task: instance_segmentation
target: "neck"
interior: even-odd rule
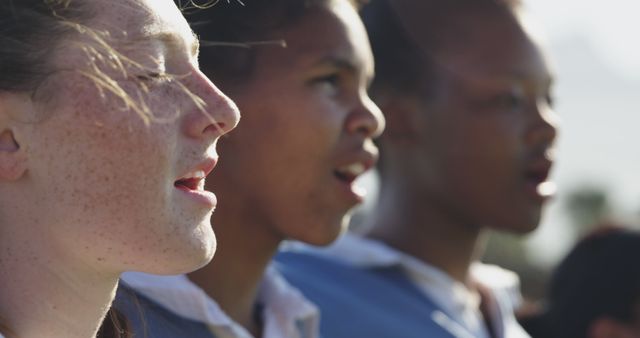
[[[214,258],[211,263],[199,270],[189,274],[189,278],[203,289],[210,297],[214,299],[230,318],[244,327],[256,337],[261,336],[261,323],[257,322],[254,313],[259,289],[265,270],[279,246],[282,239],[268,231],[269,227],[264,223],[243,219],[237,216],[243,213],[218,210],[215,215],[215,229],[219,244]]]
[[[106,275],[97,273],[79,262],[75,265],[69,257],[51,249],[46,235],[32,234],[25,236],[9,229],[28,229],[29,224],[23,224],[19,227],[6,227],[0,231],[0,315],[8,331],[3,333],[8,337],[44,337],[89,338],[94,337],[114,297],[118,281],[118,274]]]
[[[433,197],[426,196],[411,182],[387,182],[381,188],[379,204],[375,211],[370,218],[370,231],[366,236],[381,241],[424,262],[441,269],[453,278],[469,286],[469,272],[470,266],[481,254],[484,247],[483,233],[479,226],[467,224],[454,215],[440,207],[439,203],[433,203]]]

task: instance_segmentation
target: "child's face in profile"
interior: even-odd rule
[[[242,88],[229,93],[243,112],[243,127],[221,144],[221,156],[225,159],[219,168],[224,173],[212,181],[213,186],[227,187],[238,203],[247,205],[245,214],[238,216],[248,223],[268,224],[260,231],[266,231],[278,239],[291,238],[317,244],[325,244],[335,239],[340,233],[345,216],[350,209],[362,201],[363,194],[353,181],[376,162],[378,152],[371,139],[380,134],[384,124],[382,115],[367,95],[367,88],[373,76],[374,65],[366,33],[358,15],[348,1],[338,0],[310,8],[297,23],[270,35],[286,40],[287,48],[272,47],[262,48],[258,54],[251,79]]]
[[[432,194],[463,223],[474,226],[485,226],[515,232],[527,232],[535,228],[539,222],[542,205],[553,193],[555,188],[548,177],[553,158],[550,153],[556,134],[556,116],[552,109],[551,94],[552,76],[540,48],[515,18],[505,12],[477,12],[470,10],[457,14],[463,34],[449,34],[448,38],[456,39],[434,55],[441,75],[436,84],[437,96],[423,109],[424,129],[420,139],[424,154],[422,179]]]
[[[97,14],[86,25],[97,32],[106,30],[105,41],[120,54],[121,68],[108,67],[86,51],[100,45],[89,34],[72,36],[54,57],[54,69],[61,70],[51,77],[49,85],[55,92],[54,104],[34,106],[47,118],[24,127],[25,138],[29,140],[29,182],[34,186],[31,193],[39,209],[29,217],[39,217],[42,229],[34,229],[52,250],[100,269],[115,273],[131,269],[161,273],[177,273],[197,268],[209,260],[215,249],[215,240],[209,220],[216,198],[203,190],[205,175],[216,165],[215,142],[224,133],[235,127],[239,117],[231,103],[197,68],[197,44],[188,25],[171,0],[110,0],[109,2],[91,1]],[[124,101],[119,89],[133,102],[144,105],[152,117],[148,123]],[[203,113],[198,104],[204,105],[216,124]],[[180,74],[179,78],[168,80],[162,74]],[[100,74],[105,74],[110,82],[99,83]]]

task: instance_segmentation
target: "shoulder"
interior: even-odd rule
[[[321,334],[326,337],[340,338],[345,337],[389,337],[400,336],[407,338],[431,336],[436,337],[453,337],[434,320],[434,314],[439,311],[435,304],[419,292],[396,266],[364,267],[352,265],[334,258],[307,252],[284,252],[276,257],[277,267],[288,280],[321,309]]]
[[[113,307],[124,315],[128,323],[129,330],[134,336],[159,338],[180,337],[186,336],[196,338],[216,338],[204,324],[182,317],[167,309],[123,283],[122,282],[118,288]]]
[[[503,308],[503,310],[511,312],[520,307],[522,301],[522,297],[520,289],[520,280],[518,275],[514,272],[495,265],[480,263],[473,263],[471,271],[472,277],[474,281],[487,290],[492,293],[494,297],[498,298],[499,303]]]

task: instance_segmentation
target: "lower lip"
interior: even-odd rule
[[[530,196],[534,199],[539,202],[544,202],[548,200],[554,196],[555,192],[555,185],[551,182],[546,181],[544,182],[540,182],[526,181],[526,190],[529,196]]]
[[[342,193],[350,200],[352,205],[362,204],[366,195],[366,191],[356,185],[356,181],[347,181],[339,179],[340,178],[335,178],[338,182],[341,188]]]
[[[217,199],[216,195],[212,192],[205,190],[193,190],[183,186],[176,186],[176,189],[182,192],[187,196],[197,202],[207,206],[213,209],[217,206]]]

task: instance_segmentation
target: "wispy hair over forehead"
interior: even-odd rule
[[[209,5],[206,10],[192,10],[186,12],[186,16],[193,28],[200,38],[202,47],[200,56],[200,65],[206,74],[221,82],[222,85],[244,83],[252,73],[256,55],[261,48],[283,48],[287,42],[282,40],[278,33],[295,25],[301,20],[308,11],[339,1],[345,1],[358,9],[368,0],[241,0],[218,0],[205,2]]]

